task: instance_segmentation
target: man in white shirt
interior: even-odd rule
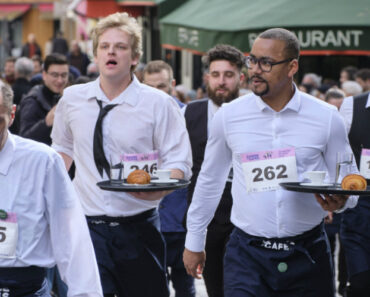
[[[140,160],[125,164],[125,176],[131,168],[150,168],[156,163],[160,169],[172,169],[172,177],[189,179],[191,175],[191,151],[184,120],[179,108],[171,97],[157,89],[141,84],[133,74],[141,54],[141,29],[134,18],[129,17],[127,13],[116,13],[100,20],[93,31],[94,58],[101,74],[95,81],[67,88],[57,106],[52,134],[53,146],[63,157],[68,168],[74,159],[76,166],[74,184],[80,198],[87,219],[97,256],[104,294],[110,296],[150,297],[169,296],[165,270],[165,248],[163,238],[159,231],[159,218],[157,208],[161,198],[170,192],[163,191],[130,193],[103,191],[95,184],[103,180],[108,180],[110,175],[110,164],[117,164],[129,154],[130,160],[135,159]]]
[[[356,207],[343,213],[340,232],[341,242],[344,247],[349,278],[349,285],[347,292],[347,297],[368,296],[370,291],[370,228],[370,196],[361,196]],[[360,174],[366,178],[369,186],[370,182],[370,131],[368,127],[370,127],[370,91],[357,96],[345,98],[340,110],[340,112],[344,118],[348,133],[349,141],[355,156],[356,162],[360,170]]]
[[[46,267],[51,267],[57,264],[62,278],[68,286],[68,296],[102,296],[101,288],[97,264],[86,221],[79,201],[64,167],[63,159],[54,150],[43,144],[13,135],[7,130],[14,118],[15,107],[12,103],[13,95],[10,87],[0,81],[0,236],[0,295],[5,296],[50,296],[46,280]]]
[[[183,261],[189,273],[198,278],[205,261],[204,245],[207,227],[218,204],[231,164],[234,171],[232,186],[233,205],[230,219],[235,226],[226,250],[224,271],[225,297],[280,296],[334,297],[334,284],[330,252],[322,222],[328,211],[355,206],[357,198],[338,195],[317,195],[286,191],[279,186],[280,182],[302,181],[304,171],[323,170],[328,171],[330,182],[334,180],[337,151],[351,151],[343,122],[336,108],[298,90],[293,81],[294,74],[298,71],[299,41],[293,33],[283,29],[270,29],[260,34],[254,43],[247,61],[253,94],[249,94],[222,106],[216,114],[212,123],[204,160],[189,210],[187,224],[188,230]]]

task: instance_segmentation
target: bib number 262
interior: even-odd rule
[[[265,180],[281,179],[289,177],[286,173],[287,169],[286,165],[280,164],[275,167],[271,166],[269,166],[262,168],[257,167],[251,170],[254,175],[253,182],[261,182]]]

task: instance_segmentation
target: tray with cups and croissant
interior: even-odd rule
[[[321,183],[323,184],[315,184],[294,182],[290,182],[280,183],[280,186],[285,189],[291,191],[310,193],[331,194],[354,195],[366,196],[370,196],[370,187],[367,183],[367,180],[362,176],[358,174],[350,174],[345,176],[342,181],[340,185]]]
[[[149,175],[146,171],[142,170],[136,170],[131,172],[126,179],[118,180],[109,180],[98,182],[97,185],[99,187],[103,190],[111,191],[126,192],[148,192],[169,190],[173,190],[185,188],[190,184],[190,181],[183,179],[163,178],[153,177]]]

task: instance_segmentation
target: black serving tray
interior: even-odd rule
[[[157,184],[151,184],[153,183],[143,185],[127,184],[125,179],[122,183],[112,182],[109,180],[96,183],[102,190],[112,191],[125,192],[148,192],[168,190],[174,190],[178,189],[185,188],[190,184],[190,181],[182,179],[175,179],[174,182],[165,183]]]
[[[292,191],[310,193],[331,194],[353,195],[370,196],[370,185],[369,187],[368,185],[366,190],[360,191],[344,190],[340,188],[333,185],[327,186],[310,186],[302,185],[298,182],[288,182],[284,183],[280,183],[280,186],[287,190]]]

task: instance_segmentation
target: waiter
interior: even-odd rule
[[[102,296],[100,281],[95,256],[86,221],[76,194],[65,169],[62,158],[53,150],[47,146],[27,139],[12,135],[8,130],[14,118],[15,106],[12,102],[13,98],[13,93],[10,87],[0,81],[0,236],[0,295],[7,296],[50,296],[45,277],[46,273],[46,267],[51,267],[57,264],[62,278],[68,286],[68,296]]]

